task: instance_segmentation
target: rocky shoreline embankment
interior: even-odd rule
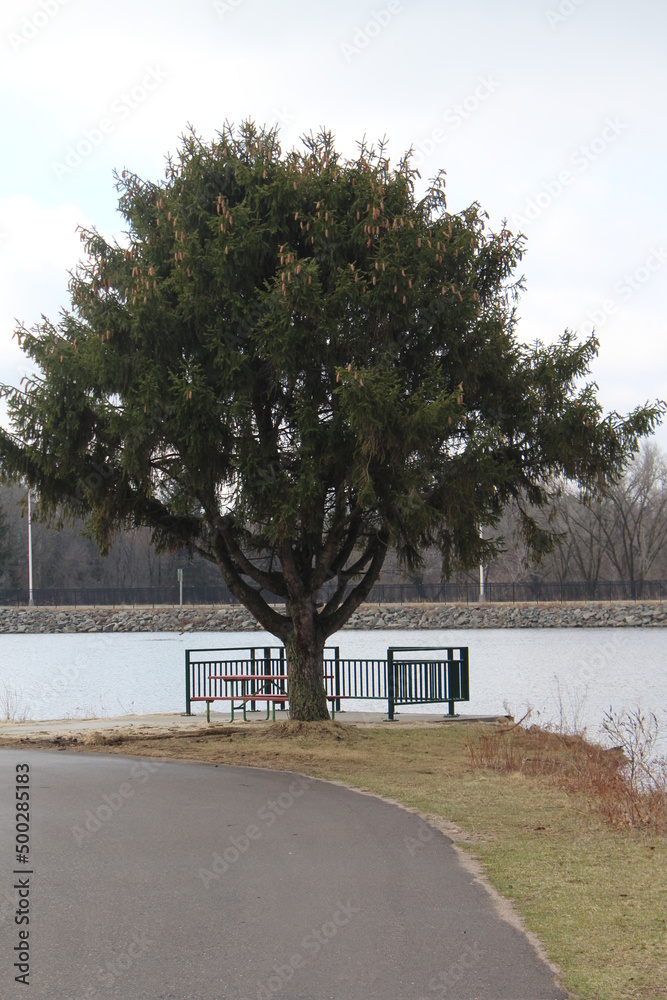
[[[422,629],[612,627],[667,627],[667,602],[612,602],[576,604],[462,604],[364,605],[347,622],[345,629]],[[110,607],[86,608],[0,608],[0,633],[9,634],[38,633],[161,632],[234,632],[262,630],[249,612],[240,605],[223,607],[166,607],[144,608]]]

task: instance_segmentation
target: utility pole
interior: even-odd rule
[[[28,558],[29,580],[29,606],[34,606],[33,587],[33,572],[32,549],[31,516],[31,492],[29,486],[27,494],[28,514]]]
[[[485,581],[484,566],[482,561],[480,561],[479,571],[480,589],[480,602],[485,600]],[[480,538],[482,541],[484,537],[483,532],[483,526],[480,525]]]

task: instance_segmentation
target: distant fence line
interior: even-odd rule
[[[490,603],[577,602],[627,600],[662,600],[667,594],[667,580],[573,582],[535,581],[485,583],[483,600]],[[40,606],[179,606],[179,586],[158,587],[56,588],[37,588],[32,591],[34,604]],[[374,585],[365,604],[458,603],[478,603],[480,599],[480,583],[384,583]],[[192,606],[241,604],[226,586],[183,585],[183,605]],[[0,606],[24,606],[29,604],[29,592],[27,588],[0,589]],[[263,595],[270,603],[283,604],[284,599],[263,590]],[[323,589],[321,596],[324,601],[328,593]]]

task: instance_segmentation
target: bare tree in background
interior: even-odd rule
[[[541,580],[584,581],[591,586],[591,593],[601,580],[618,580],[626,583],[625,596],[639,596],[643,581],[667,573],[667,459],[654,442],[645,442],[641,451],[628,466],[622,478],[612,487],[604,498],[588,499],[573,483],[566,480],[555,484],[554,518],[551,525],[563,535],[560,542],[531,574],[513,525],[514,517],[512,510],[507,510],[497,531],[506,538],[507,548],[490,566],[487,580],[520,581],[538,573]],[[550,511],[544,510],[541,517],[546,521]]]
[[[644,445],[640,453],[630,464],[622,480],[611,488],[607,501],[603,504],[599,523],[606,541],[606,552],[620,579],[629,581],[632,597],[648,576],[655,562],[664,551],[667,540],[667,464],[665,457],[653,442]]]
[[[11,587],[16,585],[18,577],[18,559],[13,547],[12,527],[5,509],[4,496],[0,494],[0,586]]]
[[[558,580],[579,579],[595,586],[600,578],[600,572],[605,560],[606,536],[603,522],[609,517],[605,501],[598,500],[586,501],[578,490],[569,485],[564,487],[562,496],[558,504],[556,523],[565,534],[563,541],[554,552],[552,560]]]

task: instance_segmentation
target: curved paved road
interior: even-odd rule
[[[0,751],[0,938],[2,953],[0,995],[5,998],[32,996],[38,1000],[265,1000],[274,997],[297,1000],[432,1000],[442,997],[514,1000],[564,997],[524,936],[497,916],[487,893],[459,863],[449,840],[406,811],[337,786],[284,773],[231,767],[12,749]],[[29,763],[31,782],[31,875],[15,875],[14,776],[17,762]],[[20,883],[29,881],[30,989],[14,982],[19,927],[14,922]]]

